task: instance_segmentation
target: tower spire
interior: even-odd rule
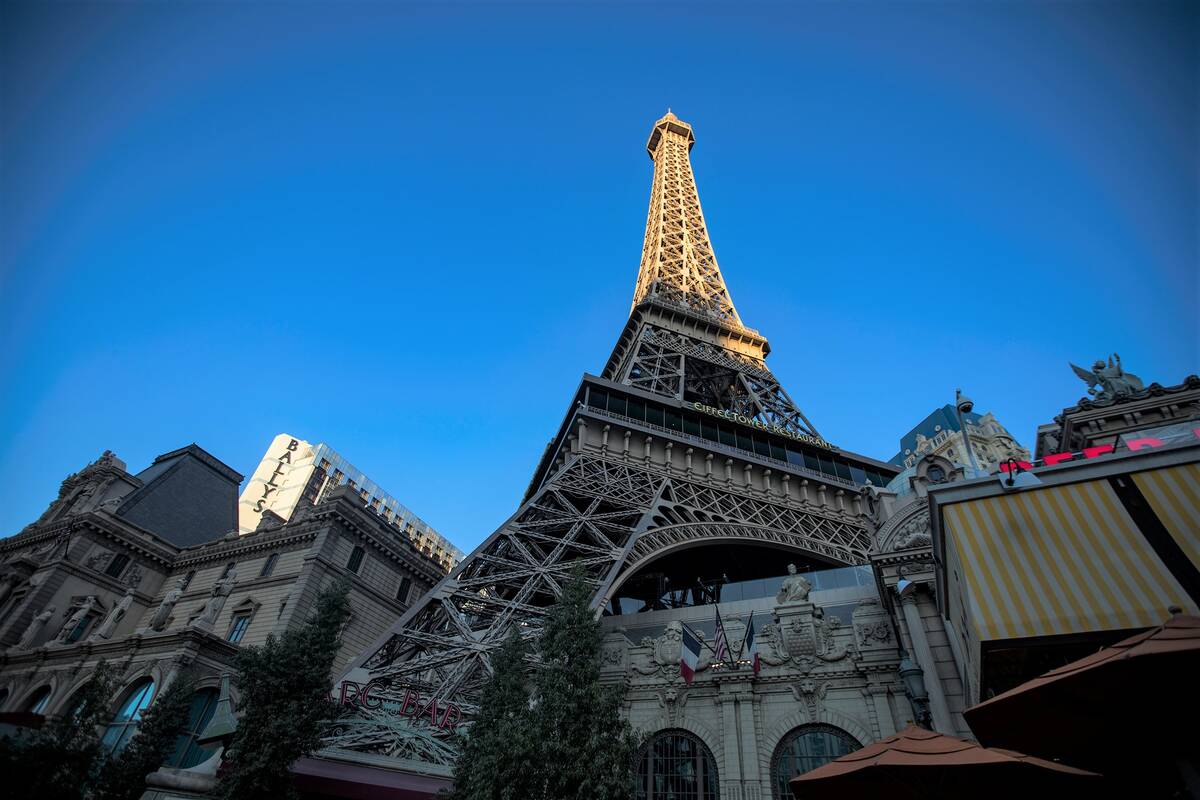
[[[691,126],[669,111],[653,127],[647,146],[648,152],[655,165],[642,257],[633,300],[633,308],[648,298],[656,298],[680,305],[739,328],[742,324],[721,274],[706,227],[688,154],[696,141]]]

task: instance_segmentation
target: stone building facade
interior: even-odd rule
[[[953,406],[948,404],[931,413],[900,439],[900,451],[889,461],[908,470],[912,469],[921,458],[928,455],[942,456],[951,461],[968,462],[964,450],[963,433]],[[963,422],[975,456],[981,469],[987,472],[996,472],[1000,463],[1010,458],[1027,461],[1029,453],[990,411],[982,415],[970,412],[963,415]]]
[[[195,445],[160,456],[149,468],[133,476],[111,452],[64,482],[60,494],[38,521],[0,543],[0,711],[61,715],[71,710],[74,696],[102,660],[116,666],[120,687],[113,700],[115,726],[129,703],[146,705],[186,667],[199,676],[197,709],[210,716],[221,674],[230,672],[239,646],[261,644],[269,636],[299,625],[311,613],[317,593],[336,578],[350,579],[352,616],[344,631],[339,669],[444,575],[444,568],[367,507],[352,487],[336,488],[314,506],[301,506],[287,522],[267,513],[253,532],[237,532],[236,503],[241,476]],[[175,753],[176,765],[191,765],[201,752]]]

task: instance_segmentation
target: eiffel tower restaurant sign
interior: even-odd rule
[[[736,413],[729,410],[716,408],[699,402],[691,403],[693,409],[705,414],[776,434],[806,444],[836,452],[837,448],[822,438],[798,432],[794,432],[776,424],[769,424],[748,416]]]

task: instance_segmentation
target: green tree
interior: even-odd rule
[[[455,788],[451,795],[454,800],[522,800],[532,796],[535,750],[529,727],[530,711],[529,674],[526,661],[530,649],[514,625],[505,641],[492,657],[493,676],[482,692],[479,708],[468,734],[461,742],[461,752],[454,769]]]
[[[78,800],[85,797],[95,783],[100,762],[101,748],[99,731],[110,721],[111,710],[109,704],[115,688],[115,678],[109,665],[102,662],[97,666],[91,680],[76,694],[70,709],[63,715],[50,721],[37,731],[0,739],[0,772],[4,777],[5,795],[15,800]]]
[[[295,761],[319,748],[323,724],[333,716],[335,708],[329,700],[332,667],[341,645],[340,632],[349,616],[348,584],[340,581],[319,593],[315,612],[304,624],[277,637],[270,636],[262,647],[243,647],[237,656],[237,683],[241,696],[241,717],[230,748],[225,757],[226,770],[217,788],[217,796],[225,800],[278,800],[295,797],[290,768]]]
[[[119,754],[107,760],[102,766],[93,800],[138,800],[146,789],[145,778],[160,767],[171,754],[176,745],[178,736],[186,722],[196,684],[195,676],[189,672],[183,672],[162,691],[141,717],[136,734]]]
[[[632,757],[637,744],[628,723],[619,716],[620,687],[600,685],[601,627],[590,605],[595,586],[587,580],[581,566],[576,567],[558,602],[549,608],[539,643],[540,664],[535,673],[535,706],[531,714],[530,729],[537,746],[538,786],[535,795],[546,800],[629,800],[632,787]]]

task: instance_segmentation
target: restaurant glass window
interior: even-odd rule
[[[861,745],[844,731],[829,725],[806,725],[794,729],[783,737],[776,749],[772,761],[772,791],[774,800],[789,800],[792,796],[788,783],[791,779],[859,749]]]
[[[721,425],[719,428],[719,440],[721,444],[730,447],[737,447],[737,437],[735,431],[728,425]]]
[[[50,699],[52,691],[50,686],[46,685],[37,690],[26,704],[26,710],[31,713],[38,714],[44,714]]]
[[[177,735],[175,747],[164,766],[186,769],[197,765],[211,757],[215,749],[200,746],[196,741],[212,719],[218,700],[218,691],[214,688],[206,688],[195,692],[191,698],[187,719]]]
[[[685,414],[683,417],[683,431],[687,434],[694,436],[703,436],[702,429],[702,421],[692,414]],[[714,439],[715,437],[715,429],[714,431]]]
[[[646,403],[640,399],[630,398],[628,404],[627,416],[635,420],[644,421],[646,413]]]
[[[595,409],[606,410],[607,402],[608,397],[607,392],[593,388],[589,392],[589,406]]]
[[[683,421],[680,412],[672,410],[666,410],[666,427],[671,430],[678,431],[683,430]]]
[[[664,413],[663,409],[655,405],[647,403],[646,420],[649,424],[664,427]]]
[[[637,757],[637,778],[634,795],[635,800],[718,800],[719,794],[716,763],[711,751],[697,736],[682,730],[667,730],[657,734],[643,746]]]
[[[135,734],[143,713],[150,704],[154,696],[155,682],[147,678],[134,685],[127,694],[116,715],[106,728],[102,740],[102,744],[106,753],[110,755],[117,755]]]
[[[627,399],[622,395],[615,394],[609,395],[608,406],[608,411],[623,416],[627,414],[628,409]]]

